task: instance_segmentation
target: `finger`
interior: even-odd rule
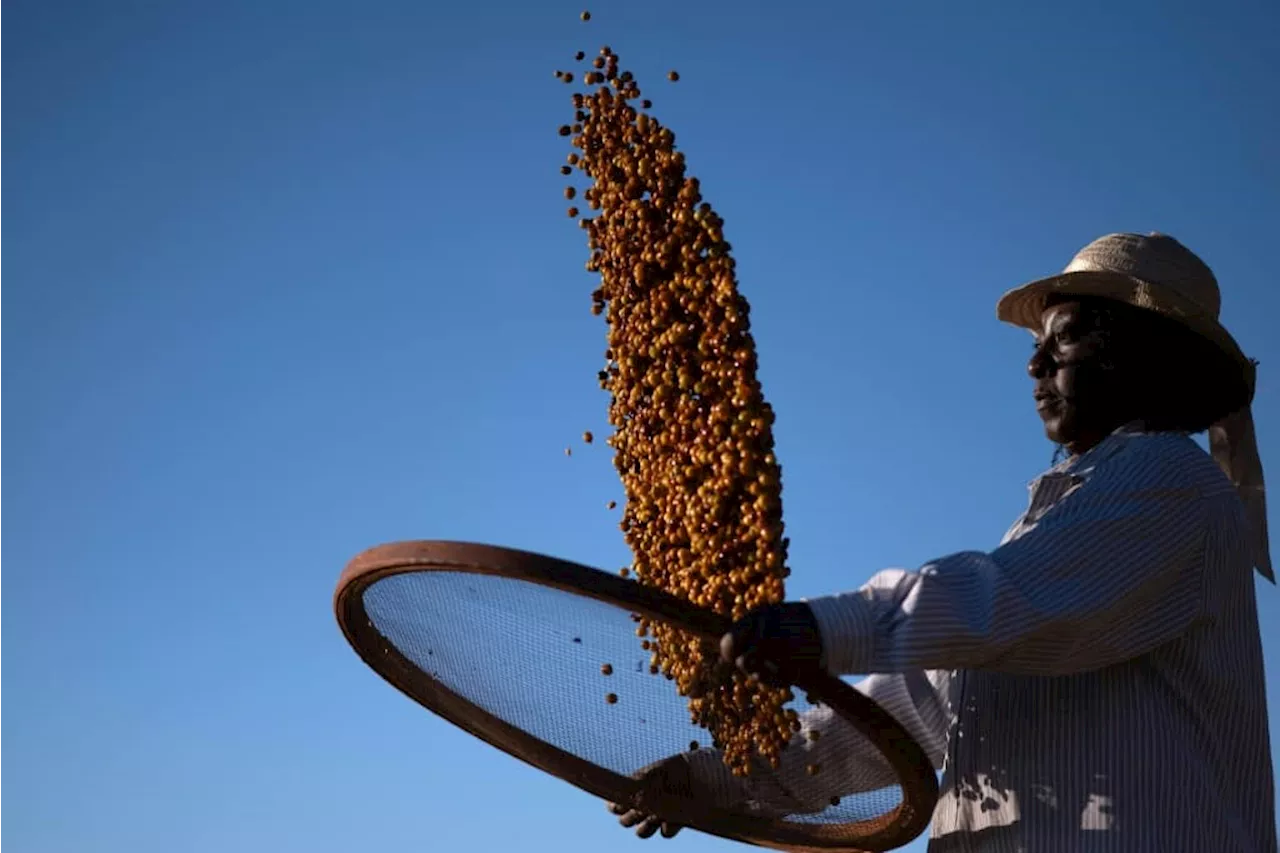
[[[762,661],[759,655],[753,650],[748,650],[742,654],[736,659],[735,663],[738,669],[743,672],[749,674],[756,674],[760,672],[762,668]]]
[[[619,819],[619,823],[624,827],[629,828],[635,826],[645,820],[648,815],[636,810],[627,810]]]
[[[759,661],[759,673],[761,680],[771,687],[786,687],[790,686],[790,679],[784,675],[780,666],[771,659],[766,658]]]
[[[628,806],[616,803],[607,803],[606,805],[608,810],[615,815],[622,815],[631,809]]]
[[[636,829],[636,833],[638,837],[645,839],[652,837],[658,830],[662,823],[660,819],[653,816],[649,816],[644,819]]]
[[[661,834],[663,838],[672,838],[682,829],[681,825],[664,822],[661,825]]]
[[[720,643],[720,654],[723,662],[729,664],[734,664],[738,655],[739,641],[734,631],[730,631],[722,636]]]
[[[759,635],[759,626],[758,619],[753,616],[748,617],[734,624],[726,634],[722,636],[720,644],[721,660],[728,664],[734,664],[737,658],[745,652],[749,651],[758,641]]]

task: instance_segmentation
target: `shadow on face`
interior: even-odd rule
[[[1239,366],[1214,345],[1175,322],[1154,313],[1110,300],[1085,297],[1052,297],[1043,312],[1027,370],[1034,382],[1033,396],[1048,439],[1079,455],[1120,427],[1136,421],[1148,429],[1199,433],[1218,419],[1248,403],[1250,393]]]
[[[1084,302],[1072,300],[1049,304],[1042,314],[1028,371],[1035,383],[1033,393],[1037,412],[1043,421],[1046,437],[1076,453],[1083,452],[1127,421],[1129,416],[1120,390],[1124,376],[1117,374],[1123,368],[1115,361],[1112,343],[1116,330],[1108,315]]]

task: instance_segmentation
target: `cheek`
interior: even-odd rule
[[[1070,399],[1077,396],[1078,384],[1078,371],[1074,365],[1067,365],[1059,368],[1052,377],[1052,382],[1055,392],[1061,396]]]
[[[1090,413],[1112,406],[1117,399],[1123,396],[1120,389],[1114,385],[1113,378],[1110,374],[1101,370],[1098,364],[1091,362],[1064,366],[1053,377],[1054,390],[1072,404],[1072,408],[1077,410],[1082,407]]]

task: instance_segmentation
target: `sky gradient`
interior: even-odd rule
[[[605,324],[591,315],[584,235],[564,216],[561,124],[570,117],[569,90],[551,77],[576,51],[611,44],[640,80],[725,222],[753,319],[765,392],[775,411],[795,597],[855,588],[877,570],[996,544],[1052,454],[1031,404],[1027,334],[996,323],[994,302],[1005,289],[1057,270],[1087,241],[1108,231],[1167,231],[1201,254],[1220,277],[1225,322],[1261,366],[1255,411],[1263,457],[1280,483],[1280,345],[1274,251],[1280,228],[1279,6],[1273,2],[900,3],[600,2],[589,25],[566,2],[81,2],[4,2],[4,402],[10,418],[4,558],[4,838],[23,853],[408,850],[596,851],[635,844],[592,799],[493,750],[414,706],[361,665],[340,636],[329,603],[340,568],[358,550],[387,540],[446,537],[526,548],[612,569],[627,552],[605,503],[620,491],[603,443],[581,447],[584,428],[606,436],[606,397],[596,386]],[[1279,704],[1280,590],[1259,584],[1272,709]],[[738,846],[686,832],[670,849],[714,851]]]

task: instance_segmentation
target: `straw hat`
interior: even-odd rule
[[[1144,234],[1111,234],[1095,240],[1078,252],[1062,273],[1038,280],[1009,291],[997,302],[998,319],[1031,330],[1039,329],[1047,298],[1053,294],[1102,297],[1160,313],[1212,342],[1238,362],[1249,377],[1254,367],[1233,337],[1219,322],[1221,298],[1217,280],[1207,265],[1176,239],[1160,233]]]
[[[1041,317],[1050,295],[1092,296],[1109,299],[1155,312],[1179,323],[1217,346],[1238,365],[1248,386],[1251,404],[1255,385],[1256,363],[1246,357],[1238,343],[1219,321],[1221,297],[1216,278],[1207,265],[1180,242],[1164,234],[1117,233],[1098,238],[1078,252],[1061,273],[1029,283],[1005,293],[996,306],[998,319],[1034,331],[1041,327]],[[1264,482],[1249,403],[1240,412],[1232,413],[1209,430],[1210,451],[1234,484],[1244,503],[1253,534],[1254,562],[1260,573],[1274,582],[1267,541]]]

